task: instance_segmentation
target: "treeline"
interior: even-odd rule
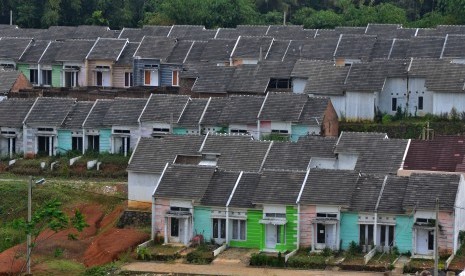
[[[23,28],[47,28],[53,25],[73,26],[86,24],[93,25],[107,25],[114,29],[120,29],[124,27],[140,27],[147,24],[169,25],[174,24],[188,24],[203,25],[208,28],[223,27],[234,27],[239,24],[283,24],[284,16],[287,24],[296,24],[303,25],[307,28],[332,28],[336,26],[364,26],[368,23],[397,23],[409,27],[433,27],[440,24],[465,24],[465,0],[301,0],[122,0],[0,0],[0,24],[10,24],[10,10],[13,14],[13,23]]]

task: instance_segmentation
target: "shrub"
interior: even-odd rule
[[[214,258],[212,250],[206,245],[205,244],[201,244],[193,251],[187,254],[186,258],[187,262],[195,264],[210,264],[213,260]]]
[[[288,267],[298,268],[305,269],[324,269],[326,266],[326,261],[324,256],[320,255],[312,255],[308,256],[296,255],[289,258],[287,264]]]
[[[136,253],[137,251],[137,258],[141,260],[150,260],[150,256],[151,258],[149,251],[147,247],[138,247]]]
[[[327,247],[326,247],[322,250],[321,255],[325,257],[329,257],[329,256],[333,255],[333,253],[331,249]]]
[[[269,256],[265,254],[261,253],[256,254],[252,254],[250,261],[250,265],[253,266],[265,266],[280,267],[284,267],[285,265],[285,260],[281,253],[279,251],[278,256]]]
[[[355,242],[356,241],[351,241],[348,248],[346,252],[346,254],[353,256],[354,255],[361,254],[362,252],[362,247]]]
[[[393,121],[393,116],[388,114],[384,114],[386,115],[382,116],[382,123],[385,124],[389,123]]]

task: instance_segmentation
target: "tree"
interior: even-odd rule
[[[337,26],[341,26],[343,22],[343,17],[335,12],[331,10],[321,10],[323,11],[318,11],[313,14],[308,18],[307,17],[304,21],[304,27],[307,28],[333,28]]]
[[[309,17],[313,15],[316,11],[312,8],[308,7],[305,7],[298,10],[298,11],[294,13],[291,19],[291,22],[294,24],[299,25],[303,25],[305,20]]]
[[[109,24],[108,20],[103,17],[103,13],[101,10],[97,10],[93,12],[91,18],[89,18],[86,22],[86,24],[93,25],[95,25],[108,26]]]
[[[48,0],[45,5],[43,14],[41,20],[41,25],[43,28],[47,28],[52,25],[58,25],[60,16],[60,9],[61,0]]]
[[[57,232],[64,229],[73,228],[80,232],[86,227],[88,226],[82,213],[77,208],[74,212],[74,216],[70,219],[61,209],[61,203],[56,200],[50,200],[43,205],[43,206],[33,213],[30,223],[22,218],[15,220],[13,224],[16,230],[24,232],[27,235],[31,235],[32,241],[32,246],[31,255],[33,250],[40,241],[38,241],[39,234],[48,229]],[[25,265],[23,266],[22,271],[25,269]],[[25,257],[30,259],[30,256]]]
[[[377,23],[405,24],[407,21],[406,11],[405,10],[394,5],[389,3],[382,3],[378,5],[377,4],[376,9],[378,18]]]

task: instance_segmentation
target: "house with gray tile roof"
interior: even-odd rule
[[[86,101],[79,101],[74,104],[63,122],[60,127],[57,131],[58,135],[58,142],[59,146],[57,149],[58,153],[66,153],[70,151],[76,151],[74,152],[84,153],[84,134],[82,126],[90,111],[94,104],[94,102]]]
[[[231,65],[248,64],[255,64],[262,60],[263,60],[271,45],[273,38],[267,37],[243,36],[239,36],[233,49],[230,55]]]
[[[200,121],[210,99],[202,98],[197,99],[195,98],[189,98],[189,101],[176,122],[173,127],[173,133],[182,135],[187,134],[200,134],[201,132],[200,125]]]
[[[30,46],[33,41],[31,38],[24,38],[4,37],[0,37],[0,65],[3,69],[7,70],[11,70],[16,68],[16,63],[21,59],[25,52]]]
[[[12,158],[16,154],[21,154],[24,150],[22,140],[23,142],[23,122],[35,101],[35,99],[16,99],[12,98],[0,101],[0,128],[1,132],[0,139],[0,155]]]
[[[120,71],[115,71],[114,66],[121,56],[125,47],[129,44],[128,40],[109,38],[97,38],[97,39],[86,57],[87,63],[87,86],[112,87],[124,87],[125,83],[125,73]]]
[[[338,133],[338,121],[336,112],[333,107],[329,98],[310,97],[304,94],[284,93],[275,93],[269,92],[265,99],[258,115],[259,125],[259,137],[276,136],[288,137],[291,141],[296,141],[301,137],[305,137],[309,135],[336,136]]]
[[[139,42],[128,42],[121,53],[118,60],[113,64],[113,71],[114,75],[120,77],[114,80],[114,87],[121,87],[128,88],[134,86],[133,71],[133,56],[139,45]]]
[[[60,145],[60,141],[58,138],[58,130],[66,119],[68,115],[71,111],[77,99],[69,98],[53,98],[41,97],[36,99],[34,103],[23,121],[24,149],[24,155],[27,156],[43,155],[50,156],[56,155],[59,151]]]

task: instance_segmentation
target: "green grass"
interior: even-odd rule
[[[47,268],[47,270],[42,272],[36,273],[33,274],[35,275],[82,275],[85,271],[86,269],[84,265],[75,261],[63,259],[51,259],[43,262],[43,263]]]

